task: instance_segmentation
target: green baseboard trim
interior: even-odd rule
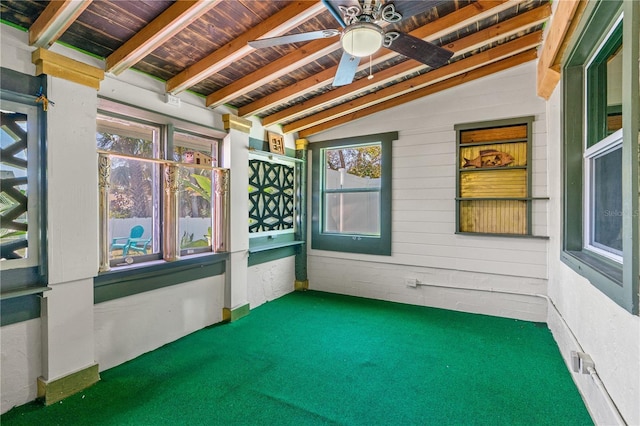
[[[58,402],[91,386],[100,380],[98,364],[93,364],[87,368],[63,377],[49,382],[40,376],[37,381],[37,397],[44,402],[47,406]]]
[[[298,291],[305,291],[309,289],[309,281],[307,280],[295,280],[294,287],[295,290]]]
[[[234,308],[223,308],[223,322],[232,322],[237,320],[243,317],[248,315],[250,312],[250,306],[247,302],[247,304]]]

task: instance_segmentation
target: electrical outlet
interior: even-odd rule
[[[417,287],[417,279],[413,278],[406,278],[405,281],[406,286],[411,287]]]
[[[181,102],[180,98],[169,93],[165,93],[165,103],[172,106],[179,107],[180,107]]]
[[[573,372],[584,374],[590,374],[589,369],[595,369],[595,364],[592,359],[588,354],[581,352],[571,351],[570,356],[571,368]]]

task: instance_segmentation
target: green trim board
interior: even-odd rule
[[[589,2],[567,48],[568,55],[563,70],[563,191],[563,248],[561,260],[579,274],[585,277],[597,288],[622,307],[634,314],[638,314],[638,282],[640,239],[638,232],[638,118],[640,114],[640,102],[638,98],[638,72],[639,44],[637,35],[640,31],[640,8],[637,2],[613,0],[604,2]],[[590,124],[593,115],[604,111],[603,99],[602,66],[598,67],[596,55],[596,73],[586,71],[598,49],[619,43],[620,32],[615,28],[619,17],[624,14],[622,29],[623,70],[622,75],[622,134],[622,221],[622,264],[585,248],[584,233],[585,221],[584,174],[584,149],[607,134],[602,123]],[[591,83],[585,96],[585,85],[595,77],[596,81]]]
[[[208,277],[220,275],[225,273],[225,261],[229,258],[227,253],[217,253],[191,257],[187,259],[171,262],[161,262],[138,268],[129,268],[103,273],[94,278],[94,303],[96,304],[144,292]]]
[[[29,295],[13,298],[0,300],[0,326],[4,327],[5,326],[37,318],[40,318],[41,310],[40,296],[36,294]]]
[[[388,132],[376,134],[317,142],[310,144],[310,148],[312,152],[312,230],[311,245],[312,249],[391,256],[392,198],[392,142],[398,139],[398,132]],[[380,198],[380,236],[342,234],[323,231],[324,203],[323,199],[324,189],[324,168],[322,164],[324,150],[370,144],[381,143],[381,175]]]

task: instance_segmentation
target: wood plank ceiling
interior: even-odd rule
[[[335,88],[331,83],[342,53],[339,37],[255,50],[246,43],[250,40],[308,31],[341,28],[330,13],[320,1],[226,0],[167,1],[163,0],[87,0],[81,1],[1,0],[0,11],[2,22],[29,31],[29,41],[33,46],[44,47],[60,42],[104,59],[105,71],[115,76],[131,68],[165,81],[167,92],[175,94],[188,90],[201,96],[209,108],[224,104],[237,109],[239,116],[258,116],[265,125],[280,125],[284,133],[297,132],[299,137],[304,137],[373,113],[536,59],[538,46],[542,43],[542,27],[552,11],[548,0],[446,0],[437,2],[426,12],[400,21],[391,27],[453,51],[454,55],[446,66],[434,69],[382,47],[370,60],[362,59],[353,83]]]

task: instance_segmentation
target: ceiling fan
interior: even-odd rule
[[[390,30],[385,32],[380,24],[387,23],[394,23],[428,10],[443,0],[327,0],[321,1],[342,27],[342,29],[328,29],[254,40],[247,43],[254,48],[265,48],[279,45],[332,37],[340,35],[343,52],[332,86],[342,86],[352,82],[356,73],[361,58],[369,56],[384,47],[421,62],[433,68],[437,68],[447,63],[453,52],[403,32]]]

